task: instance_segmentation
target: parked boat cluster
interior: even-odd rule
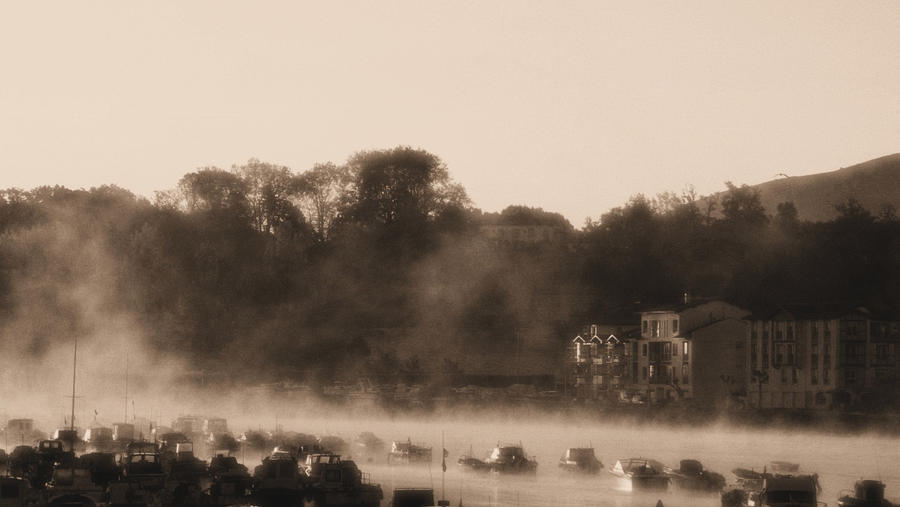
[[[61,430],[33,445],[18,445],[8,454],[0,451],[0,507],[80,506],[85,507],[227,506],[248,505],[259,506],[378,507],[384,496],[381,486],[370,481],[348,454],[370,463],[386,463],[392,466],[432,465],[432,447],[408,439],[392,441],[390,446],[371,432],[360,433],[350,444],[337,437],[321,437],[291,432],[265,433],[264,444],[276,444],[251,472],[228,450],[215,450],[216,435],[228,431],[223,419],[209,419],[202,426],[203,430],[182,432],[156,428],[148,440],[133,434],[133,428],[121,423],[111,428],[93,427],[81,435],[73,428]],[[682,459],[676,469],[648,457],[619,458],[608,470],[622,491],[644,492],[676,491],[720,496],[722,507],[778,506],[819,507],[821,488],[817,474],[801,471],[798,464],[774,461],[759,470],[734,468],[730,482],[723,475],[706,469],[698,459]],[[459,470],[496,475],[537,473],[538,461],[526,453],[522,444],[499,443],[481,459],[470,452],[456,460]],[[884,483],[865,479],[837,500],[837,507],[900,507],[884,499]],[[564,450],[557,467],[566,473],[593,475],[605,470],[592,447],[575,447]],[[424,507],[434,505],[434,490],[402,487],[394,489],[391,506]],[[248,433],[232,440],[247,445]],[[446,471],[447,450],[443,450],[440,460]],[[186,429],[182,420],[172,426]],[[195,444],[204,449],[195,454]]]
[[[127,426],[118,425],[108,432],[101,428],[91,428],[81,437],[74,428],[58,431],[52,439],[42,439],[34,445],[18,445],[8,454],[0,451],[0,507],[78,506],[83,507],[140,507],[185,505],[202,506],[252,505],[264,507],[311,505],[323,507],[378,507],[383,497],[381,486],[371,483],[355,462],[329,450],[327,445],[346,446],[342,439],[331,437],[305,439],[299,433],[274,434],[282,443],[271,451],[252,472],[226,450],[213,450],[208,461],[194,453],[195,443],[212,450],[216,431],[194,433],[195,440],[185,433],[176,431],[152,432],[149,440],[128,433]],[[353,444],[363,446],[374,443],[364,434]],[[223,426],[214,426],[213,430],[224,430]]]

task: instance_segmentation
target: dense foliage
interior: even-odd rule
[[[495,214],[476,210],[438,157],[422,150],[399,148],[355,154],[344,164],[321,164],[299,175],[288,168],[253,160],[229,170],[207,167],[185,175],[174,190],[159,193],[152,203],[114,185],[80,191],[47,186],[27,191],[10,189],[0,192],[0,320],[3,338],[35,357],[45,353],[60,337],[93,336],[124,329],[140,335],[161,355],[180,354],[206,370],[295,379],[363,376],[381,380],[408,380],[430,372],[484,371],[506,359],[510,371],[553,371],[560,342],[583,322],[599,320],[630,304],[672,301],[684,292],[720,297],[751,308],[784,301],[854,301],[891,311],[900,305],[900,225],[892,212],[874,216],[853,200],[838,205],[839,218],[827,223],[801,222],[792,203],[783,203],[769,216],[752,188],[731,186],[720,200],[699,206],[694,194],[636,197],[576,231],[560,214],[516,205]],[[524,236],[505,237],[495,231],[502,228],[525,229]],[[529,228],[553,234],[529,236]]]

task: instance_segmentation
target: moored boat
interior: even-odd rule
[[[404,464],[427,463],[431,463],[432,459],[432,448],[412,443],[410,439],[406,441],[396,441],[392,442],[391,450],[388,455],[388,464]]]
[[[597,459],[593,448],[569,448],[564,455],[560,458],[558,466],[562,469],[567,471],[594,474],[598,473],[603,468],[603,464]]]
[[[841,496],[837,503],[838,507],[898,507],[898,504],[889,501],[885,499],[885,483],[875,480],[860,480],[855,483],[853,492]]]
[[[521,444],[509,444],[497,445],[492,451],[489,457],[485,460],[485,464],[489,467],[492,472],[502,474],[509,474],[536,473],[538,464],[535,459],[527,456]]]
[[[670,478],[671,483],[677,488],[686,491],[718,493],[725,487],[726,481],[723,475],[704,469],[701,461],[690,459],[680,460],[679,469],[671,469],[667,467],[666,471]]]
[[[665,466],[654,459],[640,458],[623,458],[618,460],[613,468],[608,471],[618,479],[619,489],[626,491],[667,491],[670,477],[665,473]]]

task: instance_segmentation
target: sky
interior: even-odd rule
[[[900,2],[772,1],[415,1],[234,2],[230,1],[59,2],[7,1],[0,4],[0,188],[59,184],[77,189],[112,183],[146,196],[175,186],[184,174],[208,165],[226,168],[255,158],[305,171],[318,162],[341,162],[357,151],[410,145],[439,155],[479,208],[493,212],[515,203],[560,212],[577,226],[640,193],[679,192],[691,184],[700,195],[725,189],[724,182],[756,184],[784,173],[792,176],[828,171],[900,151]]]

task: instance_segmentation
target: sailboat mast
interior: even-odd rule
[[[70,429],[74,431],[75,403],[75,396],[76,392],[75,388],[76,382],[77,349],[77,335],[74,339],[73,369],[72,395],[71,410]]]
[[[127,423],[128,419],[127,415],[128,407],[128,355],[126,352],[125,373],[125,384],[124,407],[124,417],[123,422]]]

